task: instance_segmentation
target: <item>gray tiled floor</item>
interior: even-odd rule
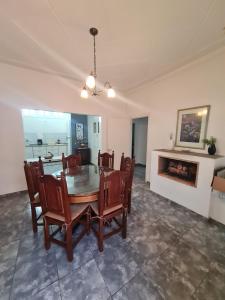
[[[27,194],[21,194],[0,199],[0,226],[1,230],[0,243],[0,299],[97,299],[130,300],[143,299],[171,299],[175,300],[196,299],[209,300],[225,299],[225,226],[209,222],[192,212],[167,200],[149,191],[149,186],[143,182],[145,168],[136,167],[135,172],[132,205],[132,211],[128,219],[128,237],[124,241],[119,234],[106,241],[103,254],[98,252],[96,241],[94,235],[86,236],[74,250],[74,259],[72,263],[67,262],[65,252],[54,244],[49,251],[45,251],[43,244],[43,232],[40,227],[37,235],[33,235],[31,228],[31,219]]]

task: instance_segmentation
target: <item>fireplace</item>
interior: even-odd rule
[[[167,157],[159,156],[158,161],[158,175],[171,179],[190,186],[197,187],[198,164],[197,162],[171,158]]]

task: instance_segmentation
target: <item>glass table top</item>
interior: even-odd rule
[[[85,196],[97,193],[99,190],[99,182],[100,178],[99,173],[99,167],[94,165],[85,165],[80,167],[75,170],[66,171],[65,173],[66,177],[68,192],[69,196]],[[62,170],[53,173],[54,176],[59,177]]]

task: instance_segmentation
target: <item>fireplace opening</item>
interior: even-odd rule
[[[197,184],[198,163],[194,162],[183,160],[159,156],[158,170],[158,174],[161,176],[167,177],[168,178],[188,185],[196,187],[198,185]]]

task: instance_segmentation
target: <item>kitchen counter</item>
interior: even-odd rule
[[[37,147],[35,146],[40,147],[45,146],[43,147],[50,146],[62,146],[60,145],[64,146],[69,144],[67,143],[54,143],[50,144],[44,143],[42,145],[34,144],[25,145],[25,147]]]
[[[37,158],[40,156],[44,157],[45,156],[49,154],[48,152],[51,152],[54,156],[62,156],[62,152],[63,153],[66,155],[68,155],[69,151],[68,150],[68,143],[61,143],[59,144],[56,143],[52,144],[41,144],[43,145],[34,144],[26,145],[25,148],[25,159],[28,159]]]

